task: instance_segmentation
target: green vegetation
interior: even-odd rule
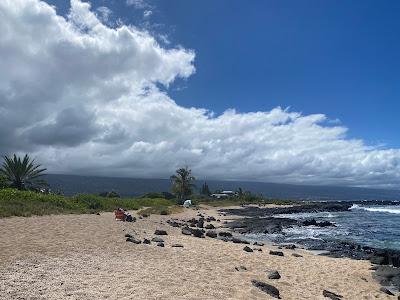
[[[186,166],[185,168],[181,168],[177,170],[176,169],[176,174],[171,176],[170,178],[172,182],[172,190],[178,198],[179,200],[183,201],[187,197],[191,195],[192,194],[192,190],[194,186],[193,182],[195,181],[195,177],[191,175],[191,170]]]
[[[25,190],[29,188],[36,188],[39,186],[48,185],[45,181],[38,178],[44,175],[43,173],[46,169],[41,167],[41,165],[35,163],[34,159],[32,159],[26,154],[23,159],[22,159],[14,154],[13,158],[9,158],[8,156],[4,156],[4,161],[0,169],[0,174],[4,176],[11,187],[13,187],[19,190]]]
[[[141,215],[149,215],[153,214],[162,215],[168,215],[183,212],[184,208],[181,206],[174,205],[172,206],[158,206],[150,207],[143,209],[138,212],[140,216]]]
[[[131,198],[127,199],[117,198],[109,198],[93,195],[80,194],[73,197],[67,197],[60,195],[39,193],[31,191],[23,191],[8,188],[0,190],[0,217],[22,216],[58,214],[81,213],[94,213],[102,211],[114,211],[116,208],[121,207],[127,210],[136,210],[147,207],[162,207],[168,210],[171,206],[175,205],[175,201],[171,200],[156,198],[152,199],[146,198]]]

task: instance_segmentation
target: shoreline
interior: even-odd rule
[[[20,217],[0,219],[0,294],[5,295],[4,299],[26,298],[31,299],[128,299],[274,299],[261,289],[259,282],[266,283],[277,288],[282,299],[324,299],[324,291],[342,295],[344,299],[394,299],[380,291],[380,286],[371,274],[369,262],[342,258],[333,258],[311,254],[301,249],[281,249],[277,246],[242,244],[209,237],[199,238],[181,233],[184,226],[173,226],[167,222],[173,218],[187,224],[194,219],[214,217],[216,221],[205,222],[204,227],[212,223],[216,229],[192,228],[207,231],[229,231],[223,225],[232,216],[219,216],[218,208],[203,207],[199,210],[187,209],[182,213],[166,216],[152,215],[132,223],[115,221],[112,213],[103,213],[99,215],[59,215],[24,218]],[[280,273],[281,279],[268,279],[268,273],[275,270]],[[127,241],[126,233],[142,243],[138,244]],[[153,238],[163,238],[164,247],[158,246]],[[165,230],[168,235],[155,235],[155,230]],[[285,256],[271,255],[269,251],[282,252]],[[254,252],[248,252],[242,250],[247,246]],[[143,243],[146,238],[151,244]]]
[[[282,234],[284,229],[289,228],[293,226],[304,227],[311,225],[318,227],[328,227],[334,230],[336,226],[332,223],[328,221],[318,222],[312,217],[305,221],[299,221],[292,218],[284,217],[275,218],[275,215],[287,214],[286,215],[306,213],[335,212],[346,211],[355,204],[361,204],[358,202],[350,202],[337,201],[333,202],[324,202],[300,205],[290,207],[266,208],[254,206],[243,207],[239,210],[230,208],[221,210],[229,215],[239,215],[243,218],[226,224],[231,230],[240,234],[261,234],[265,233]],[[374,264],[372,268],[375,276],[382,286],[389,289],[393,292],[399,292],[400,288],[400,250],[396,249],[385,249],[363,245],[345,240],[329,239],[319,240],[312,240],[304,238],[296,243],[304,249],[315,251],[321,251],[321,255],[337,258],[346,257],[358,260],[367,260]],[[389,201],[381,201],[377,202],[365,201],[363,204],[372,205],[399,205],[399,202]],[[276,241],[275,244],[285,244],[289,243],[284,236],[281,241]]]

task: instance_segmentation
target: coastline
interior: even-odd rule
[[[342,295],[344,299],[394,299],[382,292],[370,269],[371,263],[367,261],[316,255],[302,249],[281,249],[277,246],[266,245],[262,246],[247,245],[260,250],[249,253],[242,250],[246,245],[208,237],[202,238],[182,234],[182,226],[174,227],[166,222],[173,219],[181,222],[199,218],[198,213],[221,220],[208,222],[217,227],[216,231],[228,231],[223,223],[239,217],[219,216],[218,208],[204,207],[199,210],[187,209],[182,213],[169,216],[152,215],[132,223],[114,221],[112,212],[99,215],[60,215],[24,218],[14,217],[0,220],[0,294],[5,295],[4,299],[26,298],[31,299],[93,299],[187,299],[274,299],[251,283],[253,279],[264,282],[279,288],[281,299],[328,299],[323,296],[324,290]],[[129,234],[142,241],[146,238],[152,240],[156,229],[164,230],[169,234],[159,237],[164,240],[164,247],[158,247],[154,241],[149,245],[126,242],[125,234]],[[267,278],[267,271],[278,270],[282,279],[272,280]],[[283,252],[283,257],[269,254],[271,250]],[[302,257],[294,257],[292,253],[296,253]],[[171,247],[179,243],[182,247]]]

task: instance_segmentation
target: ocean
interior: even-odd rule
[[[399,205],[381,206],[369,206],[354,204],[349,211],[339,212],[330,212],[308,213],[290,214],[274,215],[277,217],[292,218],[300,221],[314,219],[318,221],[322,221],[326,220],[333,223],[338,227],[295,226],[283,230],[283,234],[271,235],[266,234],[262,239],[274,242],[282,241],[294,243],[303,243],[308,240],[326,240],[347,241],[366,246],[383,249],[393,249],[400,250],[400,202]]]

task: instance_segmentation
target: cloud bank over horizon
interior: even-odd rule
[[[269,111],[242,113],[230,109],[217,116],[207,109],[182,107],[160,89],[159,84],[166,88],[178,78],[186,79],[195,73],[195,51],[180,47],[164,49],[151,34],[133,26],[123,25],[113,28],[102,22],[106,8],[101,17],[92,11],[89,3],[72,0],[70,13],[66,17],[58,15],[55,8],[40,0],[6,0],[0,2],[0,120],[1,154],[29,153],[48,168],[49,173],[136,177],[167,177],[179,166],[189,165],[198,178],[313,184],[326,184],[400,188],[400,150],[369,146],[361,140],[346,137],[347,128],[329,122],[324,114],[306,115],[277,107]]]

